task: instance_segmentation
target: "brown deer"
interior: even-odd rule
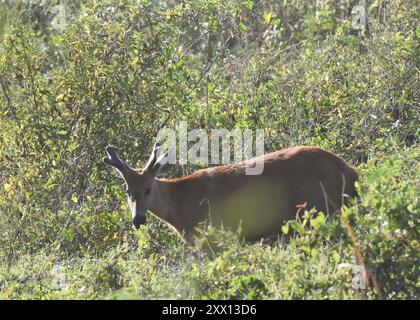
[[[196,225],[209,218],[214,225],[221,224],[225,227],[236,228],[240,225],[242,234],[245,239],[253,241],[281,233],[281,226],[287,221],[295,218],[299,208],[314,208],[328,214],[336,212],[342,204],[345,195],[352,197],[357,196],[354,184],[358,177],[357,171],[338,156],[318,147],[299,146],[281,150],[242,162],[203,169],[184,177],[172,179],[158,179],[157,176],[162,168],[167,152],[158,157],[160,150],[159,144],[155,144],[154,149],[146,166],[141,170],[132,169],[120,159],[113,147],[105,147],[109,157],[102,158],[105,163],[114,167],[125,181],[128,195],[128,203],[131,210],[133,227],[137,229],[146,222],[146,213],[148,209],[153,214],[168,223],[187,240],[193,240]],[[256,161],[263,161],[264,167],[263,173],[259,175],[245,175],[245,169],[254,166]]]

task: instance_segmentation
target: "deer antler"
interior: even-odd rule
[[[152,153],[147,163],[144,168],[144,171],[147,172],[151,171],[151,170],[156,162],[158,154],[158,153],[160,150],[160,143],[158,142],[157,141],[154,145]]]
[[[107,146],[105,150],[107,151],[108,157],[105,157],[102,159],[104,163],[110,165],[119,170],[122,174],[126,174],[128,170],[128,168],[126,164],[120,159],[115,149],[111,146]]]

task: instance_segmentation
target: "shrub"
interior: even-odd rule
[[[297,144],[319,145],[340,154],[359,168],[362,174],[360,193],[362,202],[341,213],[354,231],[369,270],[378,280],[383,298],[418,298],[418,169],[419,101],[417,5],[414,0],[397,3],[375,1],[369,9],[369,29],[365,32],[353,31],[346,8],[333,6],[334,1],[324,1],[326,7],[316,8],[316,1],[298,1],[286,6],[277,1],[161,1],[108,0],[67,3],[68,22],[63,29],[56,29],[50,19],[59,18],[44,1],[3,1],[0,6],[0,291],[3,298],[161,298],[354,298],[350,275],[339,272],[337,264],[351,261],[354,245],[339,220],[314,212],[284,226],[297,234],[286,244],[246,244],[231,233],[207,230],[201,239],[211,247],[198,249],[185,246],[164,223],[152,218],[148,227],[136,232],[130,230],[122,185],[99,160],[106,144],[116,144],[129,163],[140,165],[145,161],[158,129],[175,126],[181,120],[196,128],[264,128],[266,151]],[[64,289],[54,290],[54,271],[64,269],[67,285]],[[180,175],[178,167],[165,172],[167,176]],[[367,298],[378,298],[378,292],[368,291]],[[186,165],[181,171],[190,173],[195,167]]]

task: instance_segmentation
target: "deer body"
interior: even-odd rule
[[[142,199],[146,204],[142,210],[147,210],[171,225],[189,240],[193,238],[195,227],[201,222],[209,218],[214,225],[222,224],[226,227],[235,229],[241,226],[241,232],[245,239],[252,241],[280,233],[282,224],[296,217],[298,207],[315,208],[328,214],[336,212],[342,204],[344,194],[352,197],[356,195],[354,183],[358,178],[356,170],[339,157],[332,153],[317,147],[303,147],[285,149],[243,162],[204,169],[182,178],[170,179],[157,179],[154,174],[146,179],[139,178],[151,169],[146,167],[140,175],[131,179],[124,177],[128,189],[137,189],[137,201],[141,201],[143,190],[149,188],[149,201]],[[259,175],[245,175],[245,168],[254,166],[255,161],[264,161],[264,172]],[[149,181],[136,187],[135,179]],[[136,214],[141,214],[138,209],[133,214],[134,226]],[[155,159],[155,166],[159,166],[159,160]]]

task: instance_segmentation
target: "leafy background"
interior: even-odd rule
[[[419,299],[419,293],[419,114],[419,5],[417,0],[368,1],[368,27],[364,32],[351,27],[351,9],[358,1],[283,1],[239,0],[147,1],[142,0],[66,1],[63,16],[56,9],[57,1],[5,1],[0,3],[0,297],[4,299],[149,299],[153,298],[226,299]],[[202,235],[195,246],[187,246],[163,223],[151,216],[149,224],[138,231],[131,230],[122,184],[100,160],[107,144],[117,145],[127,162],[140,167],[147,158],[159,127],[175,127],[182,119],[192,128],[265,129],[266,152],[289,146],[303,144],[321,146],[341,155],[361,171],[360,200],[342,211],[339,217],[326,217],[323,213],[306,212],[301,219],[290,222],[282,228],[292,235],[288,241],[245,243],[233,232],[202,226]],[[354,290],[353,278],[345,263],[361,263],[353,257],[362,256],[374,283],[366,289]],[[194,166],[169,167],[163,174],[169,178],[193,172]]]

